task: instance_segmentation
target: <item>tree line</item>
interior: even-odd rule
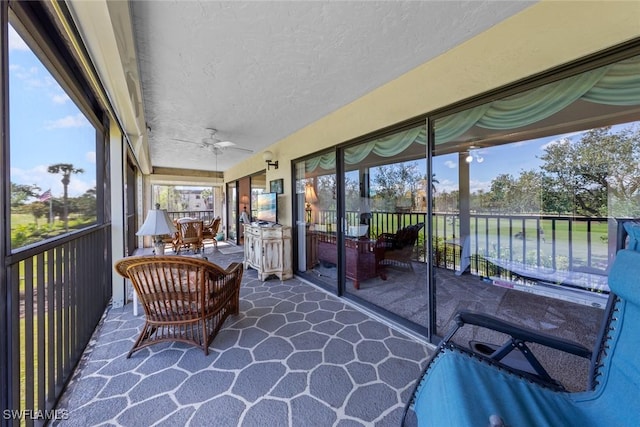
[[[543,162],[539,170],[522,171],[517,177],[510,174],[501,174],[492,179],[489,191],[477,190],[470,195],[470,208],[476,212],[497,214],[526,213],[604,217],[608,216],[631,217],[640,216],[640,127],[636,124],[614,132],[610,126],[589,130],[576,142],[564,139],[545,147],[540,158]],[[435,207],[444,210],[456,210],[459,192],[435,193],[434,201]]]
[[[50,204],[54,215],[59,217],[66,221],[68,217],[68,213],[76,213],[87,216],[96,216],[96,188],[89,189],[81,196],[73,198],[69,198],[68,193],[68,188],[72,174],[84,173],[83,169],[74,167],[72,164],[61,163],[48,166],[48,172],[52,174],[62,174],[63,194],[62,198],[54,198],[50,193],[46,196],[42,193],[43,189],[35,184],[18,184],[11,181],[11,205],[13,213],[31,213],[34,217],[36,222],[48,213]],[[50,198],[52,203],[48,203]]]

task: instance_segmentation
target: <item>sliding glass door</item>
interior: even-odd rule
[[[485,312],[524,326],[576,341],[591,349],[608,295],[607,274],[616,250],[616,218],[640,217],[640,170],[637,163],[640,157],[640,88],[636,79],[640,72],[640,57],[628,59],[436,119],[433,159],[433,233],[436,304],[436,334],[442,336],[452,324],[455,313],[461,309]],[[478,332],[473,331],[459,343],[468,346]]]
[[[351,146],[344,149],[344,171],[340,182],[344,183],[345,213],[344,241],[345,261],[345,294],[383,310],[393,316],[427,328],[429,315],[428,306],[425,225],[427,212],[426,129],[424,123]]]
[[[426,141],[426,129],[423,123],[335,151],[320,154],[296,164],[296,196],[294,204],[297,215],[298,250],[297,269],[300,275],[338,293],[338,283],[344,281],[345,287],[340,292],[364,304],[384,311],[393,316],[424,328],[428,326],[428,295],[425,228],[427,208]],[[336,153],[342,155],[343,167],[338,169]],[[340,268],[342,255],[345,268]]]
[[[607,273],[620,242],[616,242],[617,218],[640,218],[640,89],[637,77],[640,73],[640,57],[620,58],[616,62],[526,90],[511,89],[504,97],[429,118],[433,137],[429,139],[426,125],[418,122],[296,162],[296,196],[294,200],[298,231],[298,272],[308,279],[428,334],[435,343],[452,325],[459,309],[488,313],[536,330],[544,330],[590,347],[598,330],[602,310],[608,297]],[[482,337],[474,330],[459,343],[463,345],[492,338]],[[427,143],[432,144],[428,159]]]
[[[339,254],[337,245],[338,241],[339,224],[337,211],[338,207],[337,198],[338,186],[336,172],[336,156],[335,151],[330,151],[296,163],[295,168],[296,178],[295,182],[296,194],[294,204],[296,212],[297,254],[297,271],[304,277],[332,291],[337,293]]]

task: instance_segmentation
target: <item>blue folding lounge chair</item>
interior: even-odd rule
[[[417,384],[405,411],[405,422],[409,406],[415,411],[419,426],[478,426],[539,427],[577,426],[581,427],[600,426],[640,426],[640,252],[626,249],[618,252],[609,275],[610,294],[601,335],[593,352],[580,345],[517,327],[490,316],[466,312],[459,313],[456,325],[442,341]],[[591,359],[591,369],[587,391],[569,393],[558,383],[552,380],[529,351],[526,342],[537,343]],[[512,337],[507,344],[488,356],[478,354],[454,344],[451,339],[457,330],[465,324],[477,325],[506,333]],[[511,350],[520,350],[530,363],[529,373],[508,365],[505,357]]]

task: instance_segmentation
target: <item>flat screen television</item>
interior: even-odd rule
[[[262,193],[257,195],[257,200],[256,219],[259,221],[269,222],[273,223],[277,223],[277,193]]]

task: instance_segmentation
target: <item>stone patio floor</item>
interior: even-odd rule
[[[211,345],[209,357],[200,349],[180,343],[161,344],[138,351],[129,359],[125,357],[141,330],[144,315],[134,316],[131,303],[122,308],[109,308],[57,407],[69,411],[68,419],[55,422],[56,426],[183,426],[399,426],[405,405],[431,351],[430,347],[375,319],[322,290],[296,278],[282,282],[275,277],[263,282],[257,279],[257,273],[251,269],[244,272],[241,289],[240,314],[229,318]],[[214,250],[206,254],[209,260],[224,267],[243,258],[239,252]]]

